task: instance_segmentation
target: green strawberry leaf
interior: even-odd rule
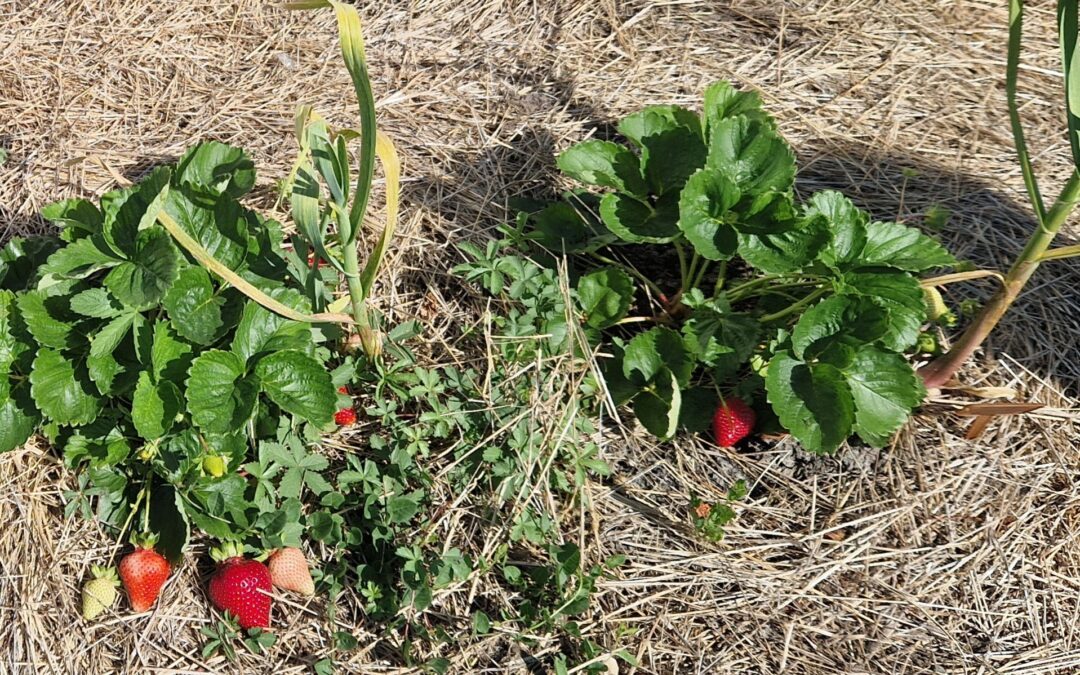
[[[867,216],[842,194],[835,191],[824,191],[813,194],[806,209],[806,218],[811,219],[821,219],[830,234],[830,240],[819,253],[818,258],[827,265],[835,267],[858,261],[867,242]]]
[[[830,364],[806,364],[787,351],[780,351],[769,361],[766,382],[768,398],[781,423],[807,450],[817,453],[832,453],[851,435],[855,419],[854,403],[851,391],[842,373]]]
[[[645,108],[622,119],[618,125],[618,132],[633,141],[640,149],[647,150],[649,139],[668,131],[684,129],[693,133],[700,139],[702,138],[701,120],[696,113],[683,107],[672,105],[658,105]]]
[[[874,222],[867,225],[867,239],[858,261],[863,266],[886,266],[911,272],[922,272],[935,267],[946,267],[955,265],[957,261],[940,243],[913,228],[892,222]]]
[[[820,302],[804,312],[792,332],[792,345],[795,353],[800,359],[809,360],[836,346],[837,341],[858,345],[880,341],[890,330],[889,312],[872,299],[847,295],[835,295]]]
[[[681,401],[679,421],[679,428],[694,433],[706,432],[711,426],[713,417],[719,402],[718,394],[713,387],[692,387],[681,392]]]
[[[817,303],[804,312],[792,331],[792,345],[795,355],[801,359],[805,358],[805,351],[815,343],[821,340],[843,332],[847,324],[849,308],[857,301],[851,297],[839,295],[830,297]]]
[[[682,188],[689,176],[705,164],[707,148],[703,140],[700,118],[693,112],[679,106],[664,105],[649,107],[628,116],[619,123],[618,130],[641,149],[641,162],[651,190],[654,194],[663,194],[669,190]]]
[[[241,429],[253,412],[257,397],[257,385],[245,376],[244,363],[235,353],[209,349],[193,361],[186,385],[187,406],[195,425],[210,433],[227,433]]]
[[[602,268],[581,277],[577,285],[577,295],[579,304],[585,315],[587,324],[596,328],[606,328],[616,324],[627,315],[635,293],[635,288],[632,278],[624,271],[618,268]]]
[[[113,269],[104,279],[103,284],[124,304],[135,307],[147,307],[158,303],[166,293],[176,277],[180,259],[171,237],[164,229],[156,226],[139,232],[131,258]]]
[[[73,237],[68,241],[85,236],[100,233],[104,220],[104,216],[97,206],[84,199],[69,199],[52,203],[44,207],[41,211],[42,217],[60,227],[78,233],[74,235],[64,235]]]
[[[898,354],[884,351],[871,345],[864,345],[855,352],[853,361],[843,371],[853,397],[855,408],[855,431],[866,442],[877,447],[883,447],[888,441],[889,437],[905,423],[912,412],[925,398],[926,392],[921,379],[906,360]]]
[[[289,349],[306,352],[312,348],[311,328],[306,324],[286,319],[255,303],[246,303],[232,343],[232,350],[245,362],[262,353]],[[305,310],[303,298],[293,289],[278,289],[269,295],[293,308]]]
[[[102,197],[104,217],[102,234],[111,249],[129,259],[140,258],[139,236],[142,231],[154,227],[157,217],[168,197],[171,168],[162,166],[155,169],[137,184],[125,189],[112,192]]]
[[[188,150],[178,162],[173,182],[176,186],[194,188],[197,192],[212,196],[227,195],[233,198],[238,198],[244,195],[254,186],[256,175],[254,164],[241,149],[214,141],[199,144]]]
[[[170,191],[165,209],[187,233],[195,239],[218,261],[233,270],[239,271],[247,255],[248,233],[247,222],[244,210],[235,199],[224,197],[208,202],[200,200],[185,187]]]
[[[121,342],[128,333],[137,315],[134,311],[119,316],[109,322],[91,338],[90,356],[95,357],[100,357],[113,354]]]
[[[44,268],[48,258],[61,246],[61,240],[52,236],[37,236],[26,238],[11,238],[0,251],[0,289],[23,291],[36,288],[41,277],[45,272]]]
[[[704,104],[703,117],[708,139],[712,137],[714,130],[726,119],[742,116],[759,122],[770,127],[775,127],[775,123],[769,114],[763,110],[760,96],[755,91],[741,92],[737,90],[728,81],[719,81],[709,85],[704,94]]]
[[[638,157],[624,146],[608,141],[590,140],[573,145],[557,157],[557,166],[564,174],[588,185],[615,188],[620,191],[640,196],[646,196],[647,190]]]
[[[814,221],[802,220],[792,229],[774,234],[752,234],[743,232],[739,232],[739,255],[748,263],[760,271],[769,274],[786,274],[802,268],[811,263],[821,248],[827,241],[827,233],[820,227],[820,223]]]
[[[602,356],[598,358],[601,375],[613,402],[615,406],[620,406],[628,402],[641,390],[640,386],[630,381],[624,373],[624,347],[616,342],[606,346],[606,351],[610,352],[611,356]]]
[[[791,149],[775,130],[765,123],[742,116],[723,119],[712,129],[707,166],[723,173],[734,182],[743,194],[751,196],[769,192],[788,192],[793,184],[796,167],[794,154]]]
[[[0,370],[5,374],[0,374],[0,379],[6,380],[10,370],[10,366],[15,360],[21,349],[15,336],[13,323],[18,318],[15,314],[16,309],[15,302],[15,295],[10,291],[0,290]]]
[[[673,198],[666,198],[652,206],[633,197],[622,193],[609,193],[601,199],[600,210],[601,220],[610,231],[626,242],[641,243],[668,243],[679,234],[678,215],[678,202]]]
[[[65,278],[84,278],[102,270],[111,268],[120,264],[124,261],[112,251],[101,235],[95,235],[90,237],[82,238],[59,249],[49,256],[43,268],[46,273]]]
[[[151,352],[151,362],[153,378],[158,381],[182,382],[185,378],[193,358],[191,345],[180,339],[169,322],[156,322],[154,326],[153,341]]]
[[[126,371],[125,366],[119,362],[112,352],[107,352],[101,354],[88,356],[86,362],[89,376],[96,386],[98,391],[104,396],[119,393],[125,383],[118,383],[117,378]]]
[[[67,302],[61,297],[50,296],[44,291],[30,291],[17,296],[16,303],[20,314],[34,340],[43,346],[58,349],[65,349],[71,347],[77,337],[73,335],[73,324],[70,320],[70,315],[63,309]]]
[[[868,298],[887,312],[887,328],[881,342],[892,351],[902,352],[916,343],[922,325],[927,319],[927,309],[919,281],[909,274],[897,271],[867,272],[862,271],[843,274],[838,289],[842,294]]]
[[[159,537],[155,547],[174,567],[183,561],[183,554],[189,540],[189,524],[182,495],[170,484],[157,484],[151,493],[149,503],[149,530]]]
[[[593,235],[585,220],[572,205],[565,202],[553,202],[540,210],[526,215],[526,218],[533,228],[529,238],[546,248],[562,252],[574,252],[586,245]]]
[[[124,311],[124,307],[105,289],[95,287],[80,292],[72,296],[70,300],[70,307],[72,311],[80,315],[93,318],[111,319],[120,315]]]
[[[623,374],[629,381],[641,386],[651,382],[664,371],[674,374],[678,383],[683,386],[687,384],[695,364],[693,355],[680,334],[667,327],[658,326],[636,336],[626,345],[623,360]]]
[[[314,359],[298,351],[285,350],[273,353],[259,360],[255,370],[263,389],[272,401],[286,411],[297,415],[318,426],[324,426],[330,423],[337,406],[337,396],[329,373]]]
[[[111,411],[107,411],[93,422],[74,430],[63,447],[65,461],[70,467],[86,461],[91,467],[105,467],[114,466],[122,462],[130,455],[131,446],[118,426],[115,414]]]
[[[51,349],[40,349],[33,363],[33,369],[30,375],[31,391],[34,401],[45,416],[56,423],[76,426],[90,423],[96,418],[100,410],[101,402],[84,366],[70,362],[58,351]]]
[[[742,197],[741,192],[731,179],[721,172],[710,168],[705,168],[698,171],[689,178],[680,196],[678,226],[699,254],[710,260],[726,260],[734,255],[738,247],[738,234],[732,224],[735,215],[732,211],[739,203]]]
[[[761,325],[755,318],[747,315],[734,313],[720,313],[709,307],[698,307],[682,327],[682,333],[696,360],[712,368],[719,375],[724,373],[733,374],[743,364],[749,360],[761,336]]]
[[[138,434],[146,440],[151,441],[165,436],[172,428],[176,421],[176,417],[183,410],[183,401],[179,390],[172,382],[166,381],[155,383],[149,371],[141,371],[132,401],[132,421]]]
[[[0,398],[0,453],[10,451],[23,445],[33,433],[40,420],[40,414],[34,404],[27,387],[23,386],[17,386]]]
[[[655,377],[653,386],[648,390],[642,392],[633,399],[633,409],[637,418],[649,432],[662,439],[670,439],[675,433],[679,424],[681,405],[681,393],[676,375],[666,368],[661,368]]]
[[[199,345],[207,346],[216,341],[223,327],[222,308],[226,300],[215,292],[209,275],[203,267],[191,266],[182,270],[164,298],[163,303],[176,330],[183,337]]]

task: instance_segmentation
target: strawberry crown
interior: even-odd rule
[[[115,567],[108,567],[96,565],[91,565],[91,573],[94,579],[98,579],[107,581],[116,586],[118,586],[120,582],[117,571]]]
[[[159,535],[151,532],[133,532],[129,542],[138,549],[153,549],[159,540]]]
[[[213,560],[220,563],[232,558],[243,557],[244,553],[244,547],[240,542],[232,541],[227,541],[216,547],[211,549],[210,553]]]

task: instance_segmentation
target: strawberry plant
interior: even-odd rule
[[[311,309],[302,254],[284,248],[281,227],[238,202],[254,183],[254,167],[242,151],[213,141],[192,147],[175,166],[159,167],[136,185],[103,195],[100,206],[82,199],[47,206],[43,214],[61,228],[58,236],[8,245],[23,252],[7,266],[0,292],[0,343],[8,374],[2,380],[3,451],[22,443],[38,429],[64,457],[70,467],[84,467],[85,495],[70,504],[120,530],[141,508],[148,528],[162,535],[160,549],[175,560],[187,539],[189,521],[211,532],[245,531],[258,515],[239,505],[248,484],[233,472],[246,461],[249,445],[260,438],[274,438],[280,424],[329,429],[339,399],[330,370],[335,327],[290,320],[249,299],[234,286],[200,265],[159,222],[163,216],[258,291],[298,312]]]
[[[600,350],[603,376],[614,404],[628,404],[646,429],[665,439],[680,429],[704,430],[729,398],[748,401],[767,425],[785,427],[811,452],[832,452],[853,434],[874,445],[884,444],[922,400],[926,390],[904,354],[915,346],[928,313],[918,274],[956,262],[937,241],[900,223],[875,221],[840,192],[823,191],[801,200],[795,194],[796,158],[756,95],[719,81],[706,90],[701,114],[676,106],[653,106],[624,118],[617,126],[622,140],[587,140],[564,151],[556,162],[564,174],[589,188],[572,190],[555,203],[527,205],[509,237],[542,253],[572,254],[575,314]]]
[[[135,184],[103,195],[98,203],[75,198],[47,206],[41,214],[60,229],[55,235],[10,241],[0,253],[0,384],[0,451],[10,450],[40,432],[77,472],[80,490],[69,495],[68,512],[97,518],[120,537],[128,527],[158,538],[156,549],[176,563],[194,527],[223,540],[245,539],[266,549],[298,544],[302,527],[295,518],[305,493],[321,494],[329,488],[320,473],[329,463],[307,449],[324,432],[336,430],[335,411],[347,411],[355,422],[351,396],[339,393],[359,367],[368,367],[381,351],[381,336],[366,304],[396,222],[397,166],[392,143],[374,129],[374,113],[356,10],[340,3],[305,3],[310,6],[332,4],[338,14],[343,54],[360,102],[361,131],[333,132],[306,106],[298,130],[302,153],[288,182],[298,233],[287,241],[280,224],[241,204],[257,178],[253,164],[242,150],[212,140],[193,146],[173,165],[157,167]],[[359,266],[360,224],[365,213],[377,155],[384,161],[387,187],[387,225],[362,270]],[[354,190],[348,188],[348,143],[359,137],[361,172]],[[356,359],[339,354],[350,339],[341,326],[355,326],[365,354]],[[330,182],[330,198],[322,200],[318,180]],[[340,285],[348,292],[335,300]]]

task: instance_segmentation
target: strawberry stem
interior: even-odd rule
[[[1036,230],[1023,251],[1005,277],[1005,282],[968,327],[960,338],[946,354],[922,368],[920,372],[927,388],[939,388],[947,384],[959,369],[983,343],[1019,295],[1041,262],[1041,258],[1080,198],[1080,173],[1074,171],[1060,197],[1047,214],[1045,225]]]
[[[826,294],[831,289],[827,287],[822,287],[784,309],[777,312],[760,317],[759,321],[766,322],[774,321],[788,316],[798,311],[815,300]]]

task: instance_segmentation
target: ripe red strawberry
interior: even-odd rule
[[[307,596],[314,595],[314,585],[305,556],[299,548],[286,547],[273,552],[267,562],[271,577],[274,585],[285,590],[289,590]]]
[[[270,572],[264,564],[255,560],[244,558],[241,546],[234,542],[228,542],[210,552],[219,565],[209,584],[209,598],[218,609],[229,612],[236,617],[240,626],[245,629],[254,627],[269,628],[270,622],[272,582]]]
[[[308,267],[314,267],[317,271],[321,266],[323,262],[321,258],[317,258],[314,253],[309,253],[307,261]]]
[[[164,584],[170,575],[171,570],[168,561],[159,553],[152,549],[158,538],[154,535],[134,536],[135,550],[123,557],[119,565],[119,576],[127,593],[133,610],[138,613],[147,611],[154,605]]]
[[[340,386],[337,391],[342,394],[348,395],[350,394],[349,390],[347,386]]]
[[[714,415],[713,426],[716,444],[722,447],[731,447],[746,437],[752,430],[756,420],[755,412],[743,400],[733,397],[729,397],[721,403]]]
[[[334,416],[334,421],[340,426],[349,426],[356,423],[357,419],[357,415],[354,408],[345,408],[336,412]]]

